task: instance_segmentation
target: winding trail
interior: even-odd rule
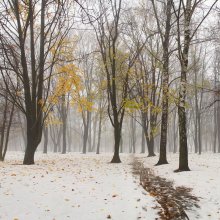
[[[145,190],[152,196],[155,197],[156,201],[161,205],[156,207],[161,220],[189,220],[187,213],[186,215],[186,210],[190,210],[194,207],[199,208],[198,201],[199,203],[199,199],[191,194],[192,189],[185,187],[174,187],[172,182],[160,177],[155,175],[152,169],[144,167],[143,163],[140,158],[134,158],[133,163],[133,174],[140,178],[140,183]]]

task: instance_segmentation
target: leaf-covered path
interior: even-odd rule
[[[178,187],[174,187],[173,182],[159,176],[155,175],[152,169],[144,167],[143,163],[140,158],[134,158],[133,167],[133,173],[140,178],[140,183],[142,186],[150,195],[155,197],[156,201],[161,205],[156,208],[160,211],[158,212],[161,220],[190,220],[186,212],[186,211],[191,210],[195,207],[199,209],[198,201],[200,200],[190,192],[193,190],[184,186]],[[199,219],[199,216],[195,217]]]
[[[149,196],[139,185],[139,179],[136,180],[132,174],[132,157],[126,155],[122,156],[123,164],[110,164],[111,155],[93,155],[71,154],[64,155],[58,154],[51,154],[47,155],[37,154],[36,165],[30,166],[19,165],[22,161],[22,154],[10,154],[5,163],[0,163],[0,184],[1,182],[0,195],[1,199],[0,204],[0,219],[7,220],[19,219],[20,220],[25,220],[29,219],[34,220],[63,220],[67,219],[82,220],[126,219],[128,220],[145,219],[152,220],[157,218],[157,212],[154,208],[157,204],[153,197]]]

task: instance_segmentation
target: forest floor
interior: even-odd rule
[[[8,152],[7,157],[5,162],[0,164],[0,220],[63,220],[102,220],[106,219],[121,220],[129,220],[142,219],[153,220],[158,218],[158,210],[154,208],[158,205],[154,197],[150,196],[139,184],[139,179],[132,174],[132,165],[133,157],[128,155],[122,155],[123,164],[110,164],[111,154],[98,155],[90,154],[86,155],[71,153],[66,155],[49,153],[47,156],[37,152],[36,159],[36,164],[31,166],[22,166],[23,153]]]
[[[165,178],[159,176],[154,173],[153,169],[144,167],[143,161],[140,160],[140,158],[135,157],[133,164],[133,173],[140,177],[140,183],[144,189],[154,197],[159,204],[157,208],[159,210],[158,213],[160,217],[160,220],[185,220],[190,218],[187,214],[188,211],[193,212],[193,217],[195,217],[190,219],[196,219],[200,215],[195,216],[196,208],[199,208],[198,201],[200,199],[192,194],[192,189],[184,186],[180,186],[176,187],[174,186],[173,181],[168,180]]]
[[[183,186],[192,189],[191,194],[200,200],[196,204],[197,208],[192,206],[192,210],[186,211],[187,214],[190,220],[220,220],[220,158],[220,154],[205,153],[201,155],[193,154],[189,154],[189,166],[192,171],[186,172],[174,173],[173,171],[178,168],[178,154],[169,154],[167,158],[169,163],[170,164],[159,166],[154,166],[158,161],[158,157],[149,158],[145,156],[141,155],[137,155],[137,158],[143,162],[144,162],[144,167],[150,168],[154,175],[164,178],[168,181],[173,182],[174,187],[181,187]]]
[[[122,164],[109,164],[112,154],[99,154],[101,155],[89,154],[85,155],[78,153],[70,153],[65,155],[50,153],[46,155],[39,153],[36,154],[36,164],[31,166],[22,166],[23,153],[9,152],[5,162],[0,162],[0,220],[86,220],[102,220],[106,219],[121,220],[129,220],[144,219],[148,220],[163,219],[170,219],[168,218],[161,218],[165,209],[176,210],[172,204],[180,200],[186,213],[190,220],[220,220],[220,154],[189,155],[190,172],[174,173],[173,171],[178,167],[178,154],[169,154],[168,159],[169,165],[155,166],[158,157],[149,158],[143,155],[137,154],[134,156],[126,154],[121,154]],[[139,185],[140,181],[139,173],[134,174],[134,161],[137,161],[144,166],[144,179],[146,180],[143,186],[146,191]]]

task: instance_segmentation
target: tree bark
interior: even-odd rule
[[[35,163],[34,158],[35,152],[37,148],[39,143],[40,143],[39,136],[39,135],[35,127],[36,126],[31,126],[28,124],[27,123],[27,128],[32,127],[32,129],[27,129],[27,144],[24,158],[23,163],[25,165],[31,165]]]
[[[93,133],[93,139],[92,150],[94,153],[95,149],[96,142],[97,130],[97,123],[98,119],[97,121],[98,116],[96,113],[95,118],[95,119],[93,123],[94,124]]]
[[[48,127],[44,126],[44,142],[43,153],[46,154],[47,154],[48,150]]]
[[[119,124],[115,124],[114,131],[114,137],[115,141],[114,148],[114,153],[113,157],[111,161],[111,163],[121,163],[121,161],[119,155],[120,142],[121,136],[121,129]]]
[[[65,95],[62,95],[62,104],[61,109],[62,125],[62,135],[63,133],[62,138],[63,138],[62,141],[62,154],[66,154],[67,148],[67,139],[66,141],[67,137],[67,111],[66,102],[65,104],[66,100]]]
[[[97,147],[96,154],[99,154],[100,152],[101,137],[102,122],[102,112],[101,112],[99,114],[99,121],[98,136]],[[100,110],[101,111],[101,108]]]
[[[87,144],[88,136],[88,132],[89,126],[87,125],[84,126],[83,141],[83,154],[86,154],[87,150]]]
[[[167,147],[168,119],[168,92],[169,86],[168,88],[169,78],[169,47],[171,24],[171,20],[172,12],[171,14],[172,4],[172,0],[168,0],[167,2],[166,9],[166,21],[165,34],[163,39],[162,33],[160,33],[162,41],[163,41],[163,59],[162,80],[162,107],[161,126],[160,147],[159,160],[157,164],[156,165],[168,164],[166,155],[167,153]],[[159,22],[158,20],[157,23]]]
[[[144,154],[145,152],[145,139],[144,130],[142,126],[142,131],[141,144],[141,153]]]

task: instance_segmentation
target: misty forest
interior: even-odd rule
[[[220,220],[220,214],[220,103],[220,2],[216,0],[0,0],[0,220],[103,220],[107,219],[120,220],[197,220]]]

